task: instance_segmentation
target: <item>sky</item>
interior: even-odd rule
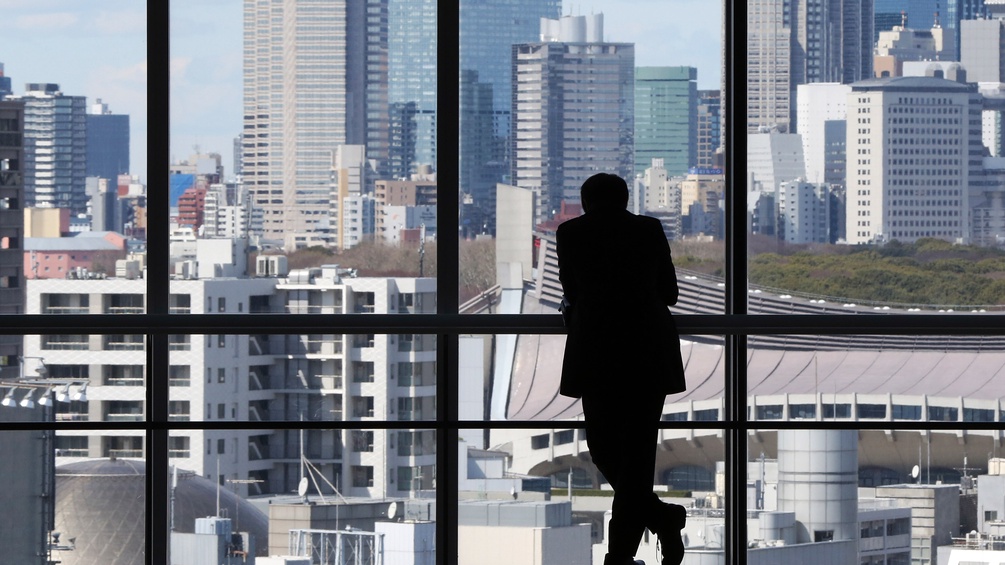
[[[89,105],[99,98],[115,113],[131,115],[131,169],[145,181],[147,177],[145,140],[147,135],[146,81],[147,77],[145,0],[0,0],[0,16],[4,22],[0,40],[0,59],[17,95],[28,82],[58,83],[65,94],[86,96]],[[233,170],[232,143],[241,130],[242,102],[242,2],[238,0],[172,0],[171,5],[171,162],[181,161],[197,151],[221,153],[227,174]],[[721,50],[721,4],[706,0],[594,0],[590,2],[564,2],[563,14],[604,13],[606,40],[635,43],[637,66],[697,66],[699,89],[719,89]]]

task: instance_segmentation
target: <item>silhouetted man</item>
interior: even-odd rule
[[[593,461],[615,491],[605,565],[631,565],[646,527],[659,536],[663,565],[678,565],[684,556],[680,532],[687,516],[683,507],[662,502],[652,489],[659,424],[666,395],[686,390],[678,337],[668,306],[677,303],[678,287],[669,245],[659,220],[627,212],[628,192],[626,181],[615,175],[601,173],[591,177],[580,187],[584,215],[560,224],[557,233],[557,250],[561,281],[567,302],[566,316],[568,332],[560,391],[563,395],[582,398],[588,445]]]

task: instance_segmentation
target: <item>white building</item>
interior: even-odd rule
[[[968,157],[981,143],[981,130],[971,122],[980,123],[981,102],[975,85],[934,77],[897,77],[867,80],[853,84],[848,103],[847,140],[847,195],[846,240],[851,244],[893,241],[911,242],[926,236],[967,243],[971,238],[970,220],[971,184],[980,175],[980,162]],[[965,74],[959,71],[953,80]]]
[[[170,419],[179,421],[348,420],[430,420],[435,418],[435,339],[428,335],[201,335],[170,336]],[[350,277],[345,270],[330,266],[275,277],[171,280],[171,313],[176,314],[279,312],[331,314],[431,312],[435,310],[435,279]],[[145,417],[146,352],[143,336],[130,334],[94,335],[25,336],[25,357],[42,358],[52,376],[88,378],[87,402],[59,403],[58,418],[83,421],[139,420]],[[419,496],[433,492],[435,453],[434,431],[308,430],[304,433],[305,455],[348,496]],[[241,493],[292,492],[300,479],[300,434],[293,431],[195,430],[172,431],[169,452],[176,466],[214,477],[217,463],[225,479],[257,479],[265,483],[253,487],[240,486]],[[145,281],[117,279],[88,280],[35,279],[27,290],[27,313],[141,313],[145,306]],[[145,449],[143,432],[82,430],[59,435],[60,464],[93,457],[142,457]]]
[[[778,215],[780,232],[779,237],[790,243],[828,243],[830,239],[829,221],[830,217],[830,193],[826,184],[805,182],[803,179],[781,182],[778,193]]]
[[[806,180],[813,183],[829,182],[843,184],[845,178],[836,178],[828,173],[828,157],[836,150],[844,151],[844,122],[847,118],[847,95],[852,91],[849,85],[837,83],[813,83],[797,85],[797,113],[798,133],[801,137],[806,171]]]

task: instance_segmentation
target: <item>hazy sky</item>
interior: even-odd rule
[[[140,0],[0,0],[0,15],[5,23],[0,38],[0,58],[17,94],[23,91],[25,82],[57,82],[65,94],[87,96],[89,104],[99,97],[115,112],[131,115],[131,162],[133,171],[146,179],[146,81],[145,2]],[[222,153],[227,174],[232,171],[232,140],[241,130],[242,1],[238,0],[175,0],[171,2],[171,160],[185,159],[198,145],[201,150]],[[636,62],[638,66],[685,65],[698,67],[698,88],[718,89],[721,57],[720,3],[707,0],[595,0],[591,2],[564,2],[563,13],[583,14],[604,12],[606,40],[636,43]]]

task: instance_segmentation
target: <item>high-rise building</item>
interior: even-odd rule
[[[873,0],[825,0],[821,2],[770,0],[753,0],[748,8],[748,132],[756,132],[763,127],[776,127],[783,131],[795,128],[795,90],[798,85],[816,82],[834,82],[849,83],[872,76],[873,30]]]
[[[911,242],[924,237],[966,242],[971,239],[971,184],[977,184],[981,173],[981,100],[976,85],[958,82],[959,75],[950,79],[931,77],[901,77],[872,79],[853,84],[848,104],[847,137],[847,186],[846,241],[852,244],[892,241]]]
[[[388,101],[395,109],[411,103],[415,106],[406,108],[415,112],[407,114],[415,134],[414,154],[394,156],[391,161],[411,159],[403,177],[415,172],[418,165],[436,165],[436,92],[437,76],[436,53],[437,49],[436,36],[436,0],[385,0],[388,4],[387,58],[389,83],[388,90]]]
[[[663,159],[664,167],[669,175],[681,175],[697,164],[697,69],[693,67],[638,67],[635,71],[635,133],[634,138],[635,174],[640,174],[650,167],[653,159]]]
[[[961,23],[961,53],[960,61],[967,73],[968,80],[972,82],[997,83],[1005,82],[1005,21],[998,19],[965,21]]]
[[[69,208],[73,215],[86,213],[87,201],[85,186],[87,158],[86,111],[86,99],[82,96],[71,96],[61,93],[58,84],[44,83],[29,83],[23,95],[8,98],[21,99],[25,105],[25,205],[31,207],[52,207]]]
[[[697,119],[697,149],[696,166],[703,168],[714,167],[720,164],[717,155],[721,146],[721,110],[722,99],[720,90],[698,90]]]
[[[115,183],[119,174],[128,174],[130,170],[129,150],[130,136],[129,115],[112,114],[107,105],[97,98],[86,117],[86,176],[103,178]]]
[[[327,221],[333,148],[341,144],[367,144],[367,155],[381,166],[387,160],[387,0],[283,0],[274,2],[245,3],[244,50],[244,129],[242,154],[243,180],[252,196],[252,205],[263,212],[263,238],[282,241],[304,235]],[[275,71],[275,60],[284,61],[281,72]],[[312,25],[295,25],[301,21],[310,21]]]
[[[513,121],[511,177],[514,185],[536,192],[535,223],[539,223],[559,211],[562,200],[579,201],[579,187],[588,177],[598,172],[615,173],[627,179],[633,178],[634,162],[632,141],[634,134],[634,44],[603,42],[603,14],[589,16],[566,16],[558,20],[542,20],[542,42],[513,45]]]
[[[558,19],[561,15],[561,0],[512,0],[504,3],[487,0],[461,0],[460,5],[460,67],[461,73],[460,130],[460,189],[471,201],[463,208],[462,229],[468,234],[495,233],[495,185],[500,182],[507,183],[510,170],[509,139],[511,124],[512,71],[511,56],[512,45],[540,41],[540,19]]]

